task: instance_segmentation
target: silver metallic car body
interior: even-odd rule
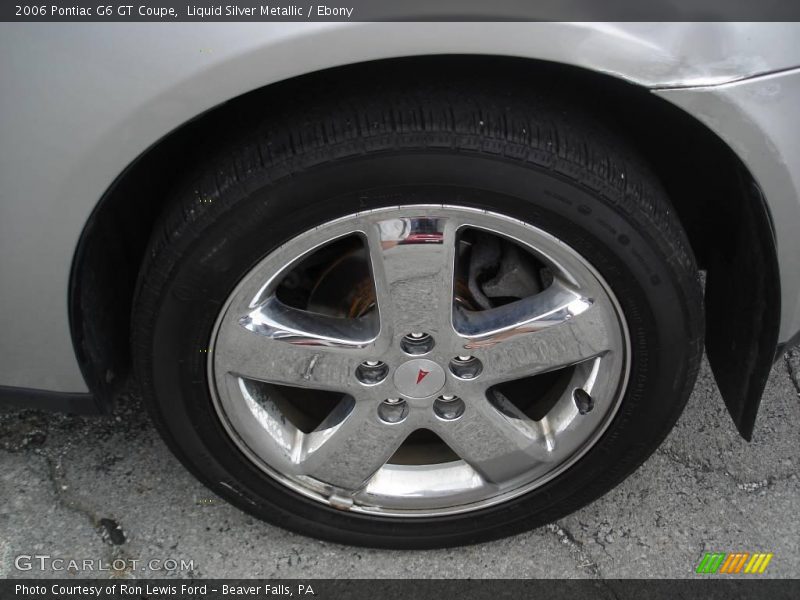
[[[0,385],[68,392],[87,391],[73,348],[67,307],[71,263],[84,226],[104,193],[125,168],[165,134],[223,101],[272,83],[330,67],[390,57],[442,54],[506,55],[565,63],[612,75],[649,88],[706,123],[735,150],[763,189],[774,223],[780,264],[782,309],[779,342],[784,342],[800,328],[800,143],[796,119],[800,93],[800,24],[676,23],[447,23],[117,24],[0,24],[0,319]]]

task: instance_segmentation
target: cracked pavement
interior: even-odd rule
[[[727,414],[706,362],[682,418],[662,446],[627,480],[599,500],[556,523],[503,540],[469,547],[429,551],[391,551],[342,546],[297,535],[256,520],[222,501],[197,482],[168,451],[136,400],[129,399],[109,417],[76,417],[28,411],[0,411],[0,577],[102,577],[423,578],[490,578],[555,577],[562,578],[691,577],[704,552],[774,552],[766,576],[797,577],[800,572],[800,488],[797,471],[800,436],[800,349],[795,348],[774,365],[751,444],[741,439]],[[17,571],[13,559],[20,554],[47,554],[53,557],[84,559],[192,560],[191,570],[149,570],[97,572]]]

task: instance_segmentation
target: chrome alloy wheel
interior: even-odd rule
[[[586,259],[548,233],[504,215],[457,206],[411,205],[363,212],[337,219],[297,236],[262,259],[230,294],[214,327],[209,347],[208,370],[212,397],[223,426],[243,453],[271,477],[305,496],[342,510],[401,517],[444,515],[480,509],[526,493],[562,473],[596,443],[616,413],[625,390],[630,358],[628,333],[620,307],[606,283]],[[345,315],[303,306],[287,301],[280,288],[298,266],[321,250],[354,236],[361,243],[371,290]],[[494,236],[522,252],[543,273],[541,289],[525,297],[503,298],[479,308],[469,293],[482,294],[465,265],[465,255],[477,263],[477,246],[470,247],[468,232]],[[357,286],[342,268],[322,286],[343,297],[352,297]],[[517,401],[507,386],[521,381],[516,390],[545,389],[530,382],[547,378],[547,390],[526,395],[548,397],[544,405],[536,398]],[[297,416],[318,397],[327,399],[327,408],[311,423]],[[295,390],[302,400],[287,401]],[[514,279],[513,265],[505,275]]]

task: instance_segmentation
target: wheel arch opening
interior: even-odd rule
[[[123,171],[104,194],[84,227],[73,261],[69,293],[70,326],[76,354],[89,389],[108,407],[115,394],[129,383],[131,307],[139,270],[150,236],[175,183],[183,179],[206,156],[213,144],[232,141],[265,111],[313,94],[323,97],[341,89],[408,80],[409,86],[421,78],[466,77],[477,86],[487,81],[523,81],[543,92],[579,104],[607,128],[624,137],[648,162],[665,187],[687,233],[701,269],[706,270],[706,348],[717,383],[740,433],[750,439],[760,398],[775,354],[780,310],[780,294],[774,235],[766,202],[754,178],[730,148],[718,136],[689,114],[642,88],[612,76],[565,65],[518,58],[459,55],[389,59],[334,68],[275,83],[230,100],[198,116],[169,133],[146,150]]]

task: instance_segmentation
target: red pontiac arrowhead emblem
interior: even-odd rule
[[[418,373],[416,384],[418,384],[431,372],[421,369],[420,369]]]

